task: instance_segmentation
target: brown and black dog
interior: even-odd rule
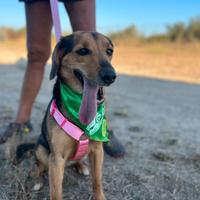
[[[103,86],[108,86],[114,82],[116,77],[115,71],[110,62],[113,54],[113,43],[105,36],[96,32],[76,32],[68,36],[63,37],[55,47],[52,58],[52,68],[50,74],[50,80],[57,76],[57,78],[53,92],[53,98],[62,114],[68,119],[68,116],[61,102],[60,95],[60,82],[67,84],[74,90],[83,94],[82,104],[87,101],[86,105],[81,105],[81,109],[80,120],[87,124],[93,119],[96,113],[96,104],[104,100]],[[35,184],[34,189],[40,189],[42,185],[42,177],[43,173],[47,168],[49,171],[50,195],[51,200],[62,200],[62,186],[64,171],[64,169],[69,159],[74,153],[76,149],[77,143],[74,139],[64,133],[64,132],[57,124],[54,119],[50,114],[48,106],[42,125],[42,133],[39,137],[37,145],[34,148],[34,152],[36,159],[36,168],[32,173],[32,175],[37,176],[41,182]],[[105,198],[102,185],[102,169],[104,153],[103,153],[102,142],[99,142],[90,140],[88,153],[90,164],[94,197],[97,200],[104,200]],[[80,172],[87,175],[87,167],[80,160],[76,162],[76,166]],[[23,153],[22,149],[30,150],[32,147],[24,145],[18,146],[17,155],[18,159],[21,159]],[[99,88],[95,96],[91,94],[95,87]],[[86,84],[88,88],[84,88]],[[96,99],[91,99],[92,96]]]

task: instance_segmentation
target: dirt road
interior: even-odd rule
[[[110,125],[126,147],[127,153],[126,157],[122,159],[112,159],[106,155],[105,158],[103,179],[104,183],[105,193],[108,200],[200,200],[200,109],[200,86],[168,81],[157,80],[139,77],[119,75],[117,82],[111,87],[107,91]],[[0,200],[25,199],[48,199],[48,182],[42,191],[28,195],[25,190],[25,180],[30,166],[30,162],[26,161],[17,167],[12,166],[9,162],[3,159],[2,145],[0,157]],[[1,91],[0,95],[1,101],[0,108],[1,112],[0,119],[0,127],[14,118],[19,100],[19,95],[24,69],[21,65],[0,65],[0,83]],[[64,184],[64,199],[69,199],[86,200],[91,199],[91,186],[89,177],[83,177],[79,175],[72,169],[67,169]],[[34,133],[30,137],[40,132],[40,126],[43,115],[51,95],[52,83],[48,79],[49,68],[48,66],[43,85],[34,107],[32,118],[32,122],[34,125]]]

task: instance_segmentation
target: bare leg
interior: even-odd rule
[[[73,31],[79,31],[77,30],[88,31],[96,31],[96,10],[95,5],[96,7],[95,0],[84,0],[82,1],[68,1],[65,3],[65,7],[68,13]]]
[[[18,111],[16,118],[16,123],[23,123],[27,121],[30,117],[33,104],[36,97],[40,88],[43,78],[45,65],[50,55],[51,43],[51,35],[52,21],[50,7],[49,2],[41,1],[29,4],[25,4],[26,15],[27,29],[27,41],[28,59],[28,63],[26,71],[22,88],[20,103]]]

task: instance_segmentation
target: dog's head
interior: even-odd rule
[[[97,103],[103,101],[104,96],[103,93],[103,86],[108,86],[114,82],[116,78],[116,74],[114,69],[110,62],[111,62],[113,51],[113,45],[111,41],[105,36],[99,33],[95,32],[76,32],[68,36],[64,37],[59,41],[54,50],[52,58],[52,68],[50,74],[50,79],[53,79],[57,74],[67,84],[76,91],[83,94],[83,98],[81,107],[79,113],[80,121],[85,124],[87,124],[91,122],[95,116],[96,112]]]

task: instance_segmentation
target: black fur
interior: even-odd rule
[[[106,36],[105,36],[109,42],[112,47],[114,47],[114,46],[111,40]]]
[[[94,40],[97,40],[98,38],[99,33],[95,32],[91,32],[92,37],[93,35]],[[113,43],[112,42],[107,36],[103,35],[109,42],[112,47],[114,47]]]
[[[16,157],[14,163],[16,164],[18,163],[25,158],[31,156],[27,154],[29,151],[31,155],[32,155],[36,146],[36,144],[34,143],[25,143],[27,144],[22,144],[17,147],[16,153]]]
[[[46,122],[47,115],[50,105],[51,102],[50,102],[47,108],[43,121],[42,120],[41,133],[39,137],[38,136],[37,144],[39,144],[46,148],[50,153],[50,149],[47,137],[48,133]]]
[[[59,50],[64,50],[64,52],[63,56],[67,54],[72,51],[73,47],[74,47],[75,41],[74,35],[70,35],[68,36],[62,37],[59,42],[58,45]],[[59,58],[62,59],[62,58],[63,57]]]
[[[47,115],[50,108],[50,107],[52,100],[55,100],[56,102],[56,104],[59,110],[61,108],[61,104],[60,87],[60,82],[62,82],[62,78],[58,76],[56,80],[56,83],[54,84],[53,91],[53,95],[52,99],[49,104],[46,111],[42,124],[41,131],[41,133],[38,139],[37,143],[43,146],[44,147],[50,152],[50,149],[47,136],[48,134],[48,132],[46,122]]]
[[[91,32],[92,37],[93,35],[94,40],[97,40],[98,36],[98,33],[96,32]]]
[[[61,103],[60,88],[60,83],[61,81],[59,77],[58,77],[55,84],[54,83],[53,92],[53,98],[56,102],[56,104],[59,110],[61,107]]]
[[[57,44],[53,53],[52,60],[52,66],[49,78],[50,78],[51,81],[58,73],[61,66],[61,63],[64,56],[70,52],[71,52],[74,46],[75,42],[74,35],[70,35],[68,36],[62,37],[58,43]]]

